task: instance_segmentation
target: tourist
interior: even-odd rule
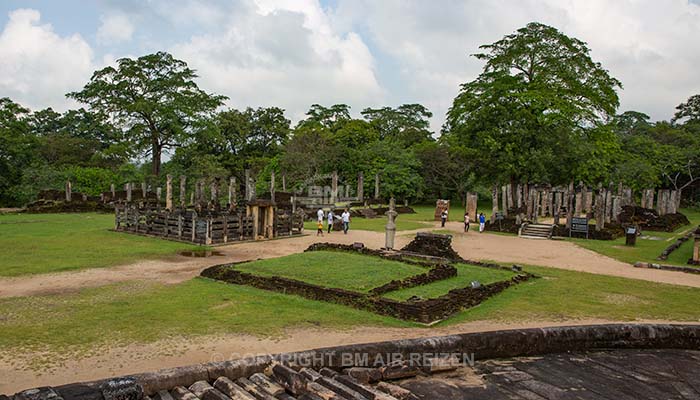
[[[342,223],[343,223],[343,227],[344,235],[345,233],[346,235],[349,228],[350,216],[349,209],[348,211],[347,207],[341,215]]]
[[[321,223],[322,225],[324,218],[324,212],[322,208],[319,208],[317,212],[317,221]]]
[[[484,231],[485,227],[485,223],[486,219],[484,214],[482,213],[480,213],[479,218],[479,231],[480,233]]]
[[[445,223],[446,223],[448,217],[448,213],[446,209],[442,211],[441,216],[441,227],[445,227]]]
[[[465,213],[464,216],[464,231],[465,233],[469,231],[470,223],[470,217],[468,213]]]
[[[319,220],[317,223],[317,236],[324,236],[323,233],[323,220]]]
[[[328,233],[330,234],[333,227],[334,220],[335,216],[332,209],[330,209],[327,215],[328,227]]]

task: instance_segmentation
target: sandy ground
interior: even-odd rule
[[[205,258],[171,257],[166,259],[150,260],[121,266],[13,278],[0,278],[0,298],[57,293],[131,280],[151,280],[171,284],[188,280],[198,275],[202,269],[217,264],[263,258],[273,258],[300,252],[314,242],[329,242],[344,243],[363,242],[367,247],[378,248],[384,245],[384,233],[351,230],[346,236],[339,232],[319,237],[313,235],[270,241],[241,243],[216,248],[223,255]],[[686,286],[700,287],[700,276],[668,271],[634,268],[630,265],[577,246],[571,242],[561,241],[525,239],[513,236],[481,234],[473,230],[466,234],[461,233],[462,223],[447,223],[446,229],[456,232],[452,245],[463,258],[475,260],[491,260],[499,262],[537,265]],[[402,247],[411,240],[416,231],[402,231],[397,234],[396,247]]]
[[[446,334],[515,328],[612,322],[594,320],[574,321],[542,321],[508,324],[492,321],[474,322],[442,328],[366,328],[344,331],[302,329],[289,331],[283,338],[273,339],[242,335],[170,339],[148,344],[133,344],[96,350],[92,355],[66,361],[57,360],[53,368],[40,371],[29,370],[28,361],[34,357],[47,357],[45,353],[25,354],[21,357],[3,358],[0,353],[0,393],[10,393],[24,388],[97,379],[112,376],[203,362],[234,358],[249,354],[283,352],[346,344]],[[171,284],[188,280],[198,275],[202,269],[215,264],[281,256],[300,252],[312,243],[324,241],[342,243],[362,242],[369,247],[378,248],[384,244],[384,233],[351,230],[347,236],[337,232],[320,238],[313,235],[263,242],[240,243],[216,248],[223,255],[206,258],[191,258],[180,256],[113,267],[15,278],[0,278],[0,297],[24,296],[70,292],[84,288],[131,280],[148,280]],[[453,246],[463,258],[477,260],[490,260],[506,263],[530,264],[688,286],[700,287],[700,276],[666,271],[639,269],[564,241],[531,240],[510,236],[477,233],[473,230],[466,234],[461,233],[462,224],[456,222],[447,224],[446,229],[454,231]],[[396,247],[401,247],[411,240],[417,231],[404,231],[397,234]]]
[[[17,360],[12,363],[0,359],[0,393],[13,393],[28,388],[49,385],[53,386],[74,382],[81,382],[200,363],[234,359],[261,354],[271,354],[342,345],[464,333],[511,329],[598,324],[615,322],[603,320],[578,320],[574,321],[547,321],[507,323],[489,321],[464,323],[445,328],[361,328],[343,331],[310,329],[297,329],[288,331],[284,338],[277,339],[261,338],[245,335],[205,336],[192,339],[182,338],[169,339],[147,344],[135,344],[104,349],[97,355],[54,364],[53,368],[38,372],[16,367],[22,362]],[[668,321],[639,320],[638,323],[667,323]]]

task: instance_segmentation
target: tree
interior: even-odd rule
[[[674,123],[680,120],[686,120],[689,122],[693,122],[700,123],[700,95],[694,95],[689,98],[685,103],[682,103],[676,107],[677,111],[674,116],[672,120]]]
[[[13,188],[20,183],[24,170],[35,160],[35,149],[36,143],[35,139],[30,133],[28,119],[30,111],[8,98],[0,98],[0,204],[15,205],[21,205],[21,199]]]
[[[197,76],[184,61],[178,60],[168,53],[159,52],[134,59],[128,58],[118,59],[116,68],[110,66],[95,72],[82,91],[69,93],[68,97],[89,105],[92,110],[109,115],[117,125],[127,132],[127,140],[139,151],[152,157],[152,175],[160,175],[162,150],[177,147],[186,141],[193,131],[207,124],[214,111],[223,104],[224,96],[209,94],[199,88],[194,80]]]
[[[433,114],[425,107],[419,104],[404,104],[397,108],[385,107],[377,109],[367,108],[361,112],[362,116],[379,132],[381,140],[392,140],[397,142],[405,147],[409,147],[415,144],[431,140],[432,133],[429,129],[429,120]]]
[[[308,118],[299,122],[299,126],[308,123],[317,123],[334,132],[351,119],[350,114],[350,107],[345,104],[336,104],[328,108],[314,103],[306,114]]]
[[[532,23],[492,44],[480,47],[485,51],[474,56],[486,62],[483,72],[473,81],[462,85],[460,91],[448,113],[443,133],[451,145],[467,147],[473,158],[474,167],[487,182],[525,180],[558,183],[574,179],[576,174],[575,166],[593,154],[583,144],[588,140],[593,128],[607,122],[614,113],[619,102],[616,90],[622,84],[590,58],[590,50],[584,42],[567,36],[554,28],[540,23]]]

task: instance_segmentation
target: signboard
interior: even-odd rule
[[[573,217],[571,221],[570,233],[570,237],[572,232],[581,233],[585,233],[588,239],[588,226],[589,228],[588,222],[589,222],[588,218],[582,217]]]
[[[499,221],[505,219],[503,212],[496,212],[495,215],[495,219]]]

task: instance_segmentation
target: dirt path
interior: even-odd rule
[[[350,231],[348,235],[334,233],[320,238],[313,235],[270,241],[241,243],[216,248],[224,255],[205,258],[192,258],[177,256],[164,259],[150,260],[114,267],[13,278],[0,278],[0,298],[44,294],[61,293],[80,289],[131,280],[150,280],[171,284],[188,280],[198,275],[202,269],[217,264],[263,258],[273,258],[300,252],[311,244],[317,242],[351,243],[362,242],[369,247],[378,248],[384,244],[384,232]],[[577,246],[571,242],[561,241],[524,239],[518,237],[492,234],[479,234],[475,229],[464,235],[461,222],[447,223],[446,229],[454,231],[453,246],[463,258],[477,260],[490,260],[507,263],[529,264],[686,286],[700,287],[700,276],[676,272],[634,268],[630,265]],[[402,231],[397,234],[396,246],[401,247],[410,241],[417,231]]]
[[[28,369],[24,359],[19,355],[10,362],[6,359],[0,360],[0,393],[13,393],[27,388],[50,385],[54,386],[68,383],[92,380],[207,362],[235,359],[253,355],[297,351],[332,346],[463,333],[538,327],[598,324],[616,322],[604,320],[576,320],[572,321],[546,321],[511,323],[488,321],[473,322],[442,328],[360,328],[342,331],[332,330],[304,329],[289,330],[284,338],[262,338],[246,335],[204,336],[193,338],[177,338],[146,344],[134,344],[123,346],[116,346],[98,351],[98,355],[69,360],[64,363],[57,362],[51,363],[51,368],[40,371]],[[634,322],[667,323],[672,321],[639,321]]]

